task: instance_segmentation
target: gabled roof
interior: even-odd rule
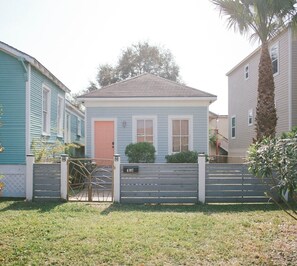
[[[212,94],[183,85],[164,78],[153,75],[153,74],[146,73],[135,77],[110,85],[89,93],[77,97],[82,99],[95,98],[159,98],[184,97],[205,98],[210,98],[212,102],[216,100],[216,96]]]
[[[70,92],[70,89],[69,89],[57,78],[46,68],[38,61],[36,59],[29,55],[5,43],[0,41],[0,51],[2,51],[15,57],[21,61],[26,61],[37,69],[43,74],[56,84],[61,89],[66,92]]]

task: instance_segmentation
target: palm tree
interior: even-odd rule
[[[275,87],[271,60],[268,47],[268,41],[275,36],[281,31],[285,29],[289,24],[295,25],[297,20],[296,18],[297,10],[295,6],[297,2],[296,0],[209,0],[219,8],[221,15],[227,16],[228,28],[234,28],[235,31],[239,31],[243,35],[248,35],[251,40],[259,40],[261,44],[261,52],[258,73],[258,92],[256,114],[256,123],[255,127],[256,133],[256,139],[259,140],[269,136],[274,137],[277,123],[277,117],[275,105]]]

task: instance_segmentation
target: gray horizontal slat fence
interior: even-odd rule
[[[170,164],[167,163],[163,164],[121,164],[121,202],[124,203],[198,203],[198,168],[197,164]],[[137,173],[124,173],[122,167],[137,166],[139,170]]]
[[[61,164],[33,164],[33,200],[59,200],[61,196]]]
[[[249,202],[264,202],[269,200],[264,193],[270,189],[269,183],[269,179],[262,179],[255,177],[248,172],[247,165],[243,164],[206,164],[206,203],[234,203],[238,202],[242,203]]]

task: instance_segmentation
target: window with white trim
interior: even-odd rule
[[[50,94],[50,90],[48,87],[44,86],[43,85],[42,97],[43,101],[42,102],[42,131],[43,135],[49,135],[50,133],[50,101],[51,97]]]
[[[279,51],[278,44],[273,45],[270,49],[270,54],[272,63],[273,75],[278,74],[279,70]]]
[[[236,136],[236,118],[237,117],[233,116],[231,118],[231,138],[235,138]]]
[[[77,136],[81,136],[81,119],[77,119]]]
[[[150,143],[154,145],[155,149],[157,149],[157,120],[156,116],[134,116],[133,119],[132,132],[133,130],[133,142],[135,143],[142,142],[146,142]]]
[[[253,109],[250,109],[248,112],[248,126],[254,125],[253,124]]]
[[[178,117],[170,117],[169,120],[169,149],[169,153],[175,153],[187,151],[192,150],[193,147],[192,142],[192,116],[180,117],[176,116]]]
[[[244,68],[244,76],[245,80],[249,79],[249,65],[246,65]]]
[[[64,106],[64,98],[62,96],[58,95],[57,106],[57,135],[60,137],[64,136],[63,135],[63,122]]]

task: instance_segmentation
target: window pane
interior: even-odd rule
[[[235,117],[233,117],[231,121],[232,127],[235,127]]]
[[[173,141],[172,146],[173,147],[172,150],[174,152],[180,152],[180,138],[178,137],[173,137]]]
[[[188,128],[188,120],[181,120],[181,135],[188,135],[188,131],[189,133]]]
[[[146,136],[145,141],[153,144],[153,136]]]
[[[172,123],[172,134],[175,135],[180,135],[180,120],[173,120]]]
[[[231,136],[234,137],[235,137],[235,128],[232,128],[232,131]]]
[[[139,134],[143,135],[144,133],[144,120],[137,120],[137,135],[141,135]]]
[[[181,151],[188,151],[188,146],[189,148],[188,141],[189,140],[188,137],[181,137]]]
[[[151,120],[145,120],[145,134],[148,135],[153,135],[153,121]]]
[[[144,142],[144,137],[142,136],[138,136],[137,138],[137,142]]]
[[[278,72],[278,64],[277,60],[276,60],[272,62],[273,74],[274,74]]]
[[[47,132],[47,113],[45,112],[43,112],[43,132]]]

